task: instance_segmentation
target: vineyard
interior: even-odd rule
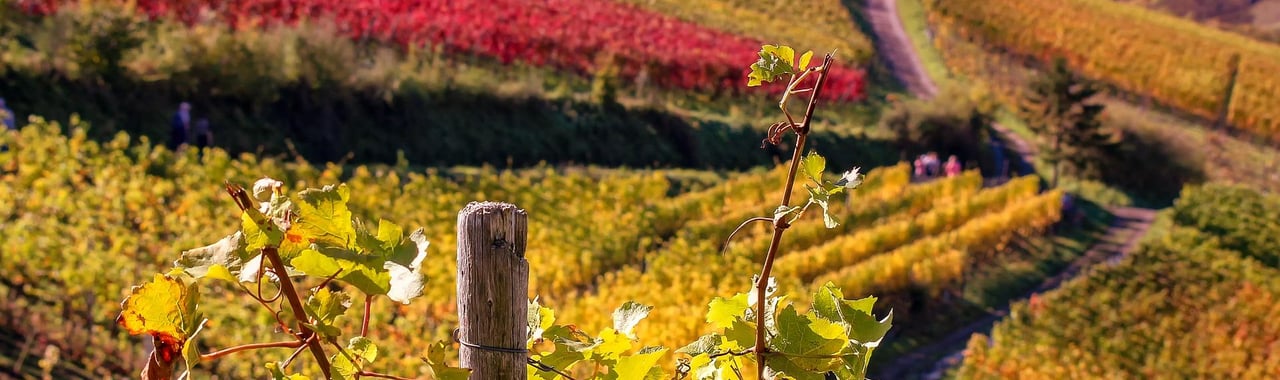
[[[704,0],[690,1],[668,0],[614,0],[660,13],[670,15],[685,21],[764,41],[773,41],[791,45],[801,45],[826,46],[855,62],[867,62],[871,57],[873,49],[867,37],[858,33],[850,10],[840,1],[831,0],[811,1],[800,6],[786,2],[764,2],[744,0]],[[781,13],[791,17],[777,17]],[[802,23],[795,20],[807,20]]]
[[[138,10],[152,17],[174,17],[188,24],[204,22],[210,18],[223,21],[234,28],[268,28],[279,25],[295,25],[300,22],[331,20],[340,32],[354,39],[382,41],[413,49],[439,47],[449,54],[485,56],[503,63],[521,62],[536,65],[546,65],[583,74],[596,73],[614,65],[619,76],[676,88],[710,90],[742,88],[743,73],[740,63],[751,60],[764,41],[731,34],[667,16],[604,0],[557,0],[545,2],[510,1],[310,1],[299,4],[289,1],[263,0],[226,3],[219,1],[137,1]],[[828,98],[850,101],[861,97],[863,80],[859,71],[841,67],[829,80]],[[31,12],[50,13],[76,2],[30,2],[25,7]],[[115,2],[119,6],[135,2]]]
[[[1229,124],[1271,141],[1280,141],[1280,115],[1273,106],[1280,97],[1280,84],[1275,75],[1280,69],[1280,47],[1215,29],[1132,5],[1103,0],[1039,1],[1002,1],[925,1],[930,19],[937,26],[940,39],[954,38],[980,40],[987,49],[1007,51],[1021,56],[1040,58],[1062,56],[1085,75],[1110,83],[1122,90],[1152,99],[1209,120],[1217,119],[1232,83],[1233,57],[1238,57],[1239,69],[1235,78],[1226,117]],[[999,64],[992,67],[997,70],[1009,65]]]
[[[407,225],[424,226],[432,245],[423,271],[429,280],[421,302],[410,308],[375,303],[372,325],[395,327],[379,340],[391,342],[382,367],[419,368],[416,349],[446,336],[455,323],[453,223],[457,210],[473,199],[503,199],[530,211],[529,257],[532,295],[556,309],[557,318],[593,330],[608,325],[609,310],[630,299],[656,308],[636,332],[647,343],[678,347],[703,335],[706,300],[747,290],[750,278],[728,273],[750,273],[764,242],[764,229],[746,229],[722,255],[719,245],[740,216],[769,215],[764,199],[777,197],[778,170],[741,174],[705,189],[669,196],[671,173],[659,171],[559,171],[550,167],[524,171],[414,172],[395,167],[317,167],[304,163],[242,155],[234,158],[214,149],[200,159],[192,152],[177,155],[121,134],[105,144],[88,140],[80,126],[64,137],[56,124],[38,123],[24,129],[0,158],[6,170],[3,181],[5,215],[1,289],[8,299],[2,325],[42,344],[57,343],[63,360],[84,371],[65,376],[87,376],[91,373],[130,373],[144,360],[134,343],[111,323],[127,285],[170,265],[176,252],[202,245],[229,232],[207,228],[206,220],[231,226],[237,215],[224,212],[228,202],[220,192],[222,179],[245,182],[266,174],[299,188],[343,181],[356,190],[349,201],[355,216],[384,215]],[[920,184],[910,184],[907,165],[873,169],[864,187],[847,204],[831,206],[841,226],[828,230],[819,223],[799,224],[786,241],[779,284],[802,294],[821,285],[830,273],[851,273],[837,278],[851,297],[874,293],[889,295],[921,287],[938,289],[952,287],[966,268],[965,253],[994,249],[1019,233],[1043,228],[1057,220],[1058,192],[1039,195],[1035,179],[1019,179],[1000,187],[983,189],[977,172]],[[208,312],[223,323],[206,325],[204,343],[213,347],[266,337],[264,315],[247,306],[219,308]],[[206,370],[249,377],[261,369],[221,360]],[[831,265],[825,269],[802,266],[808,257],[821,257]],[[883,261],[892,271],[868,271]],[[226,298],[225,305],[245,305],[241,300]],[[286,354],[266,351],[264,361]],[[230,292],[205,297],[232,297]],[[809,300],[791,299],[802,306]],[[653,289],[681,289],[673,293]]]
[[[977,335],[970,341],[963,368],[957,373],[961,379],[994,379],[1011,378],[1036,379],[1134,377],[1164,379],[1197,378],[1269,379],[1280,375],[1280,358],[1272,348],[1280,336],[1275,320],[1280,314],[1276,301],[1280,293],[1274,236],[1280,236],[1277,214],[1280,198],[1239,187],[1211,185],[1187,190],[1171,211],[1165,212],[1165,233],[1150,236],[1145,246],[1121,263],[1102,269],[1046,295],[1015,306],[1009,318],[995,327],[990,347],[986,336]]]

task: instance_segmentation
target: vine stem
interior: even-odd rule
[[[212,352],[200,355],[200,361],[205,362],[215,360],[224,356],[239,352],[251,350],[270,348],[297,348],[304,345],[304,341],[291,341],[264,343],[257,343],[235,346]]]
[[[791,225],[783,218],[777,218],[774,222],[774,231],[769,249],[765,258],[762,269],[755,285],[756,291],[756,340],[753,350],[756,356],[758,379],[765,379],[766,357],[769,352],[766,340],[766,290],[774,262],[783,233]],[[793,129],[797,137],[781,202],[781,207],[787,207],[793,190],[796,176],[803,152],[812,117],[818,102],[818,98],[833,58],[833,54],[827,53],[822,65],[817,71],[818,75],[809,100],[805,115],[800,125]]]
[[[355,374],[358,376],[376,378],[381,378],[399,380],[412,380],[414,379],[404,377],[367,371],[360,371]]]
[[[371,311],[371,304],[374,298],[372,294],[366,296],[364,304],[364,312],[361,327],[361,331],[360,335],[367,337]]]
[[[268,246],[263,248],[262,252],[270,262],[280,284],[281,291],[290,305],[295,317],[302,340],[306,342],[312,354],[322,371],[326,379],[331,379],[330,364],[321,344],[316,340],[311,338],[316,334],[301,322],[307,317],[303,304],[289,276],[284,263],[275,247]]]

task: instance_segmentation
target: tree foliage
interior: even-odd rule
[[[1071,71],[1064,59],[1057,59],[1050,70],[1042,77],[1032,83],[1020,108],[1029,121],[1029,125],[1039,138],[1038,145],[1041,156],[1055,167],[1053,183],[1056,188],[1058,177],[1058,166],[1065,163],[1075,175],[1082,177],[1096,176],[1097,166],[1108,148],[1114,144],[1111,134],[1104,129],[1100,119],[1105,106],[1096,102],[1094,98],[1100,92],[1097,85]]]

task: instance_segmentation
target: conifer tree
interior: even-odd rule
[[[1115,145],[1112,135],[1103,128],[1100,118],[1105,106],[1093,101],[1099,90],[1096,84],[1072,72],[1063,59],[1057,58],[1051,69],[1033,83],[1020,108],[1038,138],[1037,144],[1043,158],[1053,166],[1052,186],[1057,188],[1060,166],[1065,163],[1077,176],[1086,177],[1097,172],[1096,167],[1106,150]]]

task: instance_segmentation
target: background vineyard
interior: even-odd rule
[[[1044,296],[1016,305],[1007,320],[997,325],[990,338],[978,334],[970,341],[959,379],[1021,378],[1026,379],[1136,377],[1151,378],[1271,378],[1280,373],[1280,357],[1270,348],[1280,336],[1274,320],[1280,313],[1276,300],[1280,290],[1275,279],[1278,275],[1275,237],[1280,231],[1280,198],[1244,188],[1215,185],[1188,190],[1175,206],[1162,216],[1163,232],[1150,235],[1146,244],[1131,257]]]
[[[179,155],[122,134],[107,143],[92,142],[79,127],[66,137],[57,125],[40,123],[24,129],[0,160],[8,171],[3,175],[5,222],[1,288],[7,297],[4,326],[63,348],[62,358],[89,372],[130,373],[142,362],[141,349],[111,323],[126,285],[169,265],[175,254],[226,234],[237,222],[219,185],[224,178],[244,183],[264,174],[281,179],[294,189],[346,181],[353,189],[351,203],[355,215],[381,215],[411,226],[425,226],[433,247],[424,270],[430,280],[422,302],[411,308],[375,303],[374,326],[395,326],[386,330],[388,367],[418,368],[417,350],[446,335],[454,325],[454,220],[458,209],[474,199],[502,199],[521,205],[530,213],[531,294],[557,309],[558,318],[592,330],[609,324],[608,310],[629,299],[656,306],[652,315],[637,331],[646,343],[679,346],[706,332],[701,319],[706,299],[747,290],[749,277],[727,275],[753,271],[765,229],[749,227],[722,255],[718,244],[741,215],[767,215],[781,179],[778,169],[736,175],[720,181],[716,175],[658,171],[532,169],[523,171],[465,170],[420,173],[394,166],[319,167],[301,162],[209,151],[200,159],[193,150]],[[1059,203],[1056,192],[1037,197],[1038,182],[1024,178],[1000,187],[983,190],[977,172],[921,184],[910,184],[907,165],[872,169],[867,183],[845,204],[833,209],[844,224],[831,231],[816,223],[799,224],[786,241],[782,262],[800,262],[809,251],[832,252],[839,265],[780,277],[781,285],[799,294],[826,281],[815,277],[842,269],[858,272],[866,260],[887,260],[904,269],[887,278],[870,278],[848,283],[847,294],[907,294],[914,288],[955,289],[970,264],[965,253],[995,251],[1009,236],[1043,228],[1057,219],[1057,214],[1040,210]],[[267,337],[268,319],[242,300],[226,298],[225,305],[246,305],[208,310],[215,322],[206,328],[208,348]],[[233,376],[250,376],[254,368],[236,361],[218,361],[208,369]],[[933,255],[937,243],[949,246],[953,254]],[[852,244],[861,247],[855,255],[833,248]],[[230,297],[230,288],[207,296]],[[678,186],[704,189],[670,193]],[[908,310],[898,310],[899,318],[912,318]],[[267,360],[287,353],[266,352]]]
[[[1011,1],[927,1],[932,21],[943,25],[942,31],[981,41],[989,46],[1044,61],[1050,57],[1061,56],[1086,75],[1105,81],[1124,91],[1153,99],[1209,120],[1218,118],[1232,79],[1230,60],[1238,55],[1240,64],[1227,116],[1229,124],[1274,142],[1280,140],[1280,116],[1273,105],[1280,96],[1280,84],[1274,74],[1280,71],[1280,47],[1132,5],[1107,0]]]

